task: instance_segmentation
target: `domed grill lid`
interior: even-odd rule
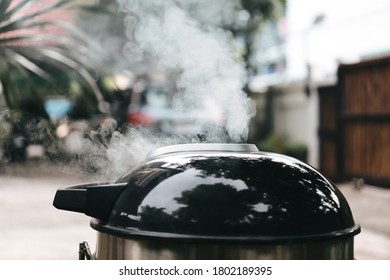
[[[115,235],[136,238],[178,239],[183,240],[221,242],[276,243],[291,242],[312,242],[318,240],[330,240],[354,235],[360,232],[360,228],[354,221],[349,205],[339,190],[315,169],[295,159],[277,154],[258,152],[256,146],[243,144],[198,144],[167,147],[150,153],[146,161],[120,178],[113,187],[103,187],[112,190],[108,196],[104,215],[89,215],[96,218],[91,223],[92,227],[99,231]],[[90,199],[89,207],[99,206],[100,201]],[[78,209],[87,214],[92,212]]]

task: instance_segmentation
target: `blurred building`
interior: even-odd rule
[[[280,135],[294,142],[304,143],[308,148],[308,163],[320,168],[320,116],[319,112],[320,104],[318,89],[322,87],[335,86],[337,90],[339,65],[354,64],[364,61],[374,60],[379,57],[385,57],[390,54],[390,42],[387,35],[390,24],[390,2],[385,0],[360,1],[342,0],[336,2],[323,0],[316,1],[302,0],[287,0],[286,17],[275,23],[274,34],[273,38],[265,33],[258,39],[266,42],[263,49],[259,48],[259,56],[268,63],[263,65],[263,70],[250,83],[252,89],[260,94],[271,95],[269,104],[272,108],[271,124],[272,132]]]

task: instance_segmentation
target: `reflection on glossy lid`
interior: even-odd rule
[[[323,239],[331,239],[355,235],[360,231],[360,227],[354,222],[348,203],[337,188],[313,168],[295,159],[275,154],[256,152],[206,150],[196,152],[193,148],[190,152],[169,152],[157,157],[152,157],[142,165],[120,178],[118,183],[127,181],[128,185],[117,200],[108,221],[93,221],[92,226],[98,230],[116,235],[129,236],[133,238],[165,238],[199,240],[253,242],[270,243],[274,242],[309,241]]]

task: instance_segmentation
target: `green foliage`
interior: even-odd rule
[[[69,83],[70,77],[75,78],[88,87],[100,104],[104,102],[101,92],[95,81],[96,71],[98,67],[96,59],[99,55],[99,47],[76,27],[70,22],[61,22],[54,19],[45,20],[50,13],[60,10],[75,16],[83,7],[75,5],[74,1],[65,0],[53,1],[38,10],[29,10],[38,0],[22,0],[12,5],[12,1],[1,0],[0,5],[0,82],[7,107],[14,110],[21,110],[23,102],[28,99],[41,108],[44,94],[53,94],[59,87]],[[39,116],[48,118],[43,109]],[[60,32],[51,32],[56,29]]]
[[[244,60],[247,66],[247,69],[250,70],[255,74],[257,70],[255,65],[251,64],[251,58],[253,53],[255,52],[254,48],[254,44],[257,38],[258,31],[261,31],[262,25],[266,22],[264,21],[275,19],[282,16],[284,12],[286,4],[286,0],[240,0],[242,8],[249,14],[249,18],[246,24],[237,28],[238,27],[232,27],[232,32],[237,37],[242,37],[245,43],[245,47]]]
[[[276,134],[272,134],[266,138],[258,144],[259,149],[263,151],[273,152],[287,155],[298,159],[305,162],[307,161],[307,157],[308,149],[306,145],[302,143],[294,143],[289,141],[285,138],[281,136]]]

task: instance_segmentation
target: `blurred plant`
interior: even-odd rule
[[[78,1],[60,0],[45,1],[29,0],[12,1],[8,0],[0,0],[0,88],[8,108],[17,111],[24,110],[23,105],[27,99],[27,106],[35,106],[35,113],[41,117],[48,117],[44,109],[42,91],[56,90],[56,84],[60,81],[53,74],[60,73],[66,83],[75,78],[85,87],[91,90],[101,112],[107,112],[108,108],[96,81],[98,65],[98,58],[104,57],[100,53],[99,46],[78,28],[73,23],[77,13],[86,8],[76,3]],[[67,20],[63,21],[57,20],[61,13],[67,15]]]
[[[8,143],[11,136],[12,130],[12,126],[7,119],[7,113],[6,111],[2,113],[0,113],[0,167],[5,158],[6,150],[6,144]]]
[[[255,51],[255,41],[259,39],[258,33],[262,31],[262,28],[265,22],[271,20],[275,20],[283,16],[287,0],[240,0],[242,8],[241,14],[247,14],[247,19],[244,24],[237,24],[230,27],[230,31],[231,30],[235,37],[239,37],[243,38],[244,43],[245,47],[245,51],[243,55],[244,60],[246,63],[247,69],[255,73],[257,70],[256,64],[251,62],[252,56]]]
[[[271,134],[266,138],[259,143],[258,144],[259,149],[263,151],[273,152],[287,155],[298,159],[302,161],[306,162],[307,160],[308,149],[306,145],[302,143],[296,143],[289,140],[277,134]]]
[[[266,24],[271,22],[275,23],[284,16],[286,4],[287,0],[216,0],[212,1],[204,0],[173,0],[186,10],[191,16],[207,26],[213,26],[230,32],[236,40],[240,46],[240,54],[242,59],[246,66],[246,68],[253,76],[257,71],[257,66],[253,58],[256,53],[257,44],[260,39],[259,34],[263,32]]]

